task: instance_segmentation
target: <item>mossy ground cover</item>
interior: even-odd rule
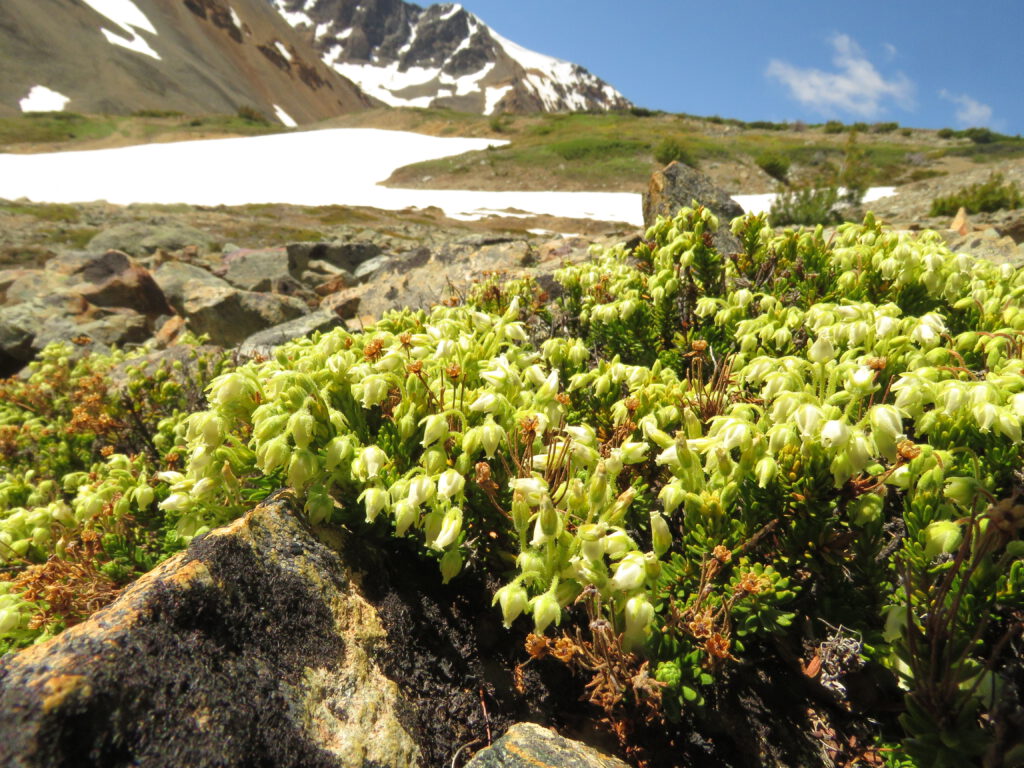
[[[579,693],[636,764],[660,765],[672,755],[672,734],[691,734],[689,745],[721,743],[723,723],[755,722],[766,755],[796,726],[835,762],[900,765],[1014,765],[1021,751],[1015,728],[1024,676],[1017,649],[1024,626],[1024,439],[1024,272],[948,252],[937,234],[896,234],[869,217],[826,239],[821,229],[777,232],[752,215],[731,222],[741,250],[723,255],[711,245],[717,220],[702,208],[655,225],[635,249],[619,246],[558,274],[562,298],[551,304],[531,282],[489,282],[428,312],[395,311],[361,334],[340,330],[287,344],[272,359],[226,370],[205,386],[218,367],[146,369],[119,354],[70,364],[67,349],[50,348],[29,380],[5,382],[0,398],[5,479],[0,484],[0,556],[4,561],[0,631],[9,650],[36,641],[81,618],[166,553],[239,515],[282,484],[295,488],[312,523],[337,527],[386,551],[391,540],[433,562],[450,590],[466,578],[493,586],[493,609],[525,650],[511,678],[537,664],[562,664],[580,683]],[[798,688],[816,707],[797,716],[770,693]],[[108,382],[122,362],[128,388],[113,398]],[[143,387],[160,395],[141,411]],[[739,764],[758,765],[754,754],[739,754]]]

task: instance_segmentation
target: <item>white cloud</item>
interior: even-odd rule
[[[940,97],[957,105],[955,116],[956,121],[963,127],[991,127],[993,111],[989,105],[979,102],[965,94],[954,94],[944,89],[939,92]]]
[[[834,36],[830,41],[834,49],[833,63],[839,71],[827,72],[814,68],[801,68],[777,59],[771,60],[765,75],[776,79],[788,87],[792,96],[799,101],[824,113],[829,113],[838,110],[869,118],[878,115],[883,101],[891,98],[905,108],[912,106],[913,84],[904,74],[898,74],[887,80],[877,70],[854,40],[847,35],[841,34]]]

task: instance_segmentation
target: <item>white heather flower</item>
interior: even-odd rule
[[[478,412],[485,412],[490,413],[495,411],[499,405],[498,397],[494,393],[486,392],[477,397],[470,406],[470,410]]]
[[[635,551],[627,555],[616,565],[614,575],[611,581],[611,585],[615,590],[623,592],[630,592],[642,586],[646,579],[647,575],[643,553]]]
[[[362,448],[359,457],[367,478],[373,478],[377,476],[379,472],[387,462],[388,458],[384,451],[374,445]]]
[[[816,363],[823,363],[834,359],[836,355],[836,351],[830,340],[824,336],[820,336],[811,347],[808,352],[808,359]]]
[[[379,513],[386,508],[388,496],[387,492],[379,488],[368,488],[358,497],[365,502],[366,515],[365,519],[367,523],[372,523]]]
[[[456,469],[447,469],[439,477],[437,483],[437,491],[440,496],[446,499],[449,499],[461,493],[465,485],[465,479]]]
[[[827,448],[841,448],[848,442],[850,435],[850,431],[848,426],[840,420],[833,419],[826,422],[823,426],[821,432],[821,440],[823,445]]]

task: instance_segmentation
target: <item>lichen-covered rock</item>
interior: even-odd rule
[[[336,312],[325,309],[321,309],[311,313],[261,331],[245,339],[238,347],[238,355],[242,358],[250,358],[257,356],[269,357],[274,348],[294,339],[307,336],[317,331],[326,332],[343,324],[343,320]]]
[[[128,222],[111,227],[96,235],[89,243],[88,247],[91,252],[114,249],[138,256],[154,252],[158,249],[172,251],[191,246],[209,247],[212,241],[211,237],[204,232],[188,225],[175,222],[152,223]]]
[[[396,685],[380,673],[372,657],[385,636],[374,609],[357,594],[337,553],[322,543],[294,510],[292,494],[280,492],[239,520],[194,541],[191,546],[136,582],[114,603],[50,641],[0,660],[0,765],[22,768],[63,765],[118,766],[318,766],[337,768],[406,768],[419,765],[419,750],[397,718],[402,701]]]
[[[532,723],[520,723],[513,726],[500,738],[489,747],[480,751],[466,764],[466,768],[628,768],[627,764],[620,760],[602,753],[580,742],[564,738],[552,730]]]
[[[674,217],[680,208],[690,206],[694,200],[711,210],[719,219],[721,223],[726,224],[733,218],[743,214],[743,210],[726,192],[714,185],[708,177],[687,165],[677,162],[672,162],[663,169],[652,174],[647,191],[643,198],[644,227],[651,227],[659,216]]]
[[[294,297],[237,290],[229,285],[221,286],[202,283],[193,284],[191,281],[185,285],[188,295],[182,306],[189,328],[198,334],[208,334],[212,343],[227,346],[239,343],[252,334],[295,318],[308,312],[308,307],[300,300]]]

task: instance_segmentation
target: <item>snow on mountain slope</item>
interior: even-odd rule
[[[593,110],[622,109],[631,105],[618,91],[578,65],[529,50],[497,34],[461,5],[448,3],[423,8],[400,0],[271,0],[287,22],[304,33],[321,54],[324,62],[379,100],[391,106],[444,107],[480,113]]]

